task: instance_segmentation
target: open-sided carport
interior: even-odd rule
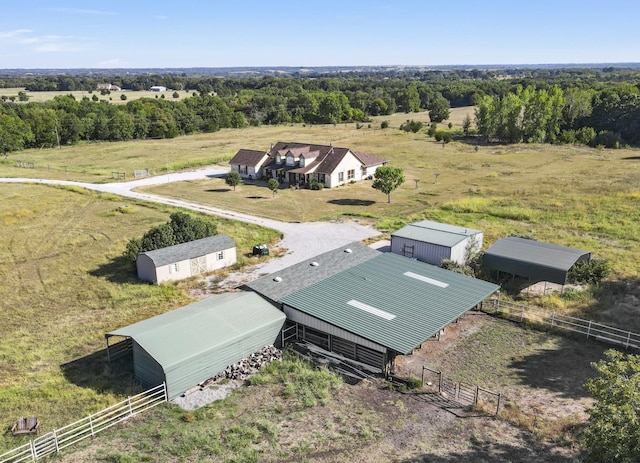
[[[146,387],[152,387],[165,382],[169,399],[174,398],[233,364],[268,345],[275,344],[285,321],[285,315],[271,304],[255,293],[247,292],[236,292],[217,295],[166,313],[105,334],[109,359],[133,352],[134,378]],[[126,338],[122,341],[112,345],[112,338]]]
[[[483,257],[483,268],[492,273],[504,273],[527,278],[533,282],[546,281],[562,285],[566,284],[569,270],[578,262],[588,261],[592,258],[590,252],[574,248],[517,237],[506,237],[498,240],[490,247],[486,251]]]

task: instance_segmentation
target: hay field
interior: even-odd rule
[[[178,101],[190,97],[193,92],[182,90],[178,91],[179,98],[173,98],[174,90],[168,90],[165,92],[154,92],[146,90],[140,91],[123,90],[119,91],[111,91],[111,94],[102,95],[98,89],[90,92],[84,90],[66,91],[28,91],[23,88],[0,88],[0,96],[15,97],[15,101],[18,101],[18,92],[25,92],[29,99],[28,102],[44,102],[52,100],[57,96],[73,95],[76,100],[80,100],[84,97],[92,98],[95,94],[100,101],[104,101],[114,104],[125,104],[129,101],[142,98],[161,98],[164,94],[164,98],[170,101]],[[121,100],[121,95],[127,96],[126,100]]]

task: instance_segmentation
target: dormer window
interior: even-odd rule
[[[305,165],[305,159],[303,155],[301,155],[299,159],[299,165],[300,167],[304,167]]]
[[[295,164],[295,160],[294,156],[290,153],[288,153],[286,157],[286,165],[290,166],[294,166]]]
[[[275,160],[276,164],[281,164],[281,157],[279,153],[277,153],[275,157]]]

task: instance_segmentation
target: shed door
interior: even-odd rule
[[[194,258],[190,260],[191,266],[191,275],[196,275],[207,272],[206,271],[206,259],[205,255],[200,257]]]

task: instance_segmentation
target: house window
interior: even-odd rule
[[[348,176],[347,174],[348,180],[350,180],[355,178],[355,169],[350,169],[352,170],[348,170]]]
[[[290,166],[294,166],[295,164],[295,159],[293,155],[289,153],[286,157],[286,165]]]
[[[222,260],[224,257],[224,251],[220,251],[217,255],[217,260]]]
[[[177,273],[179,269],[178,264],[179,263],[171,263],[169,267],[169,272],[172,273]]]
[[[281,164],[281,157],[279,153],[277,154],[276,155],[275,160],[276,164]]]
[[[305,160],[304,156],[301,155],[299,159],[299,165],[300,167],[304,167],[305,165]]]
[[[344,172],[339,172],[338,176],[338,180],[339,182],[343,182],[344,180]]]
[[[241,172],[241,173],[248,174],[248,166],[243,166]]]

